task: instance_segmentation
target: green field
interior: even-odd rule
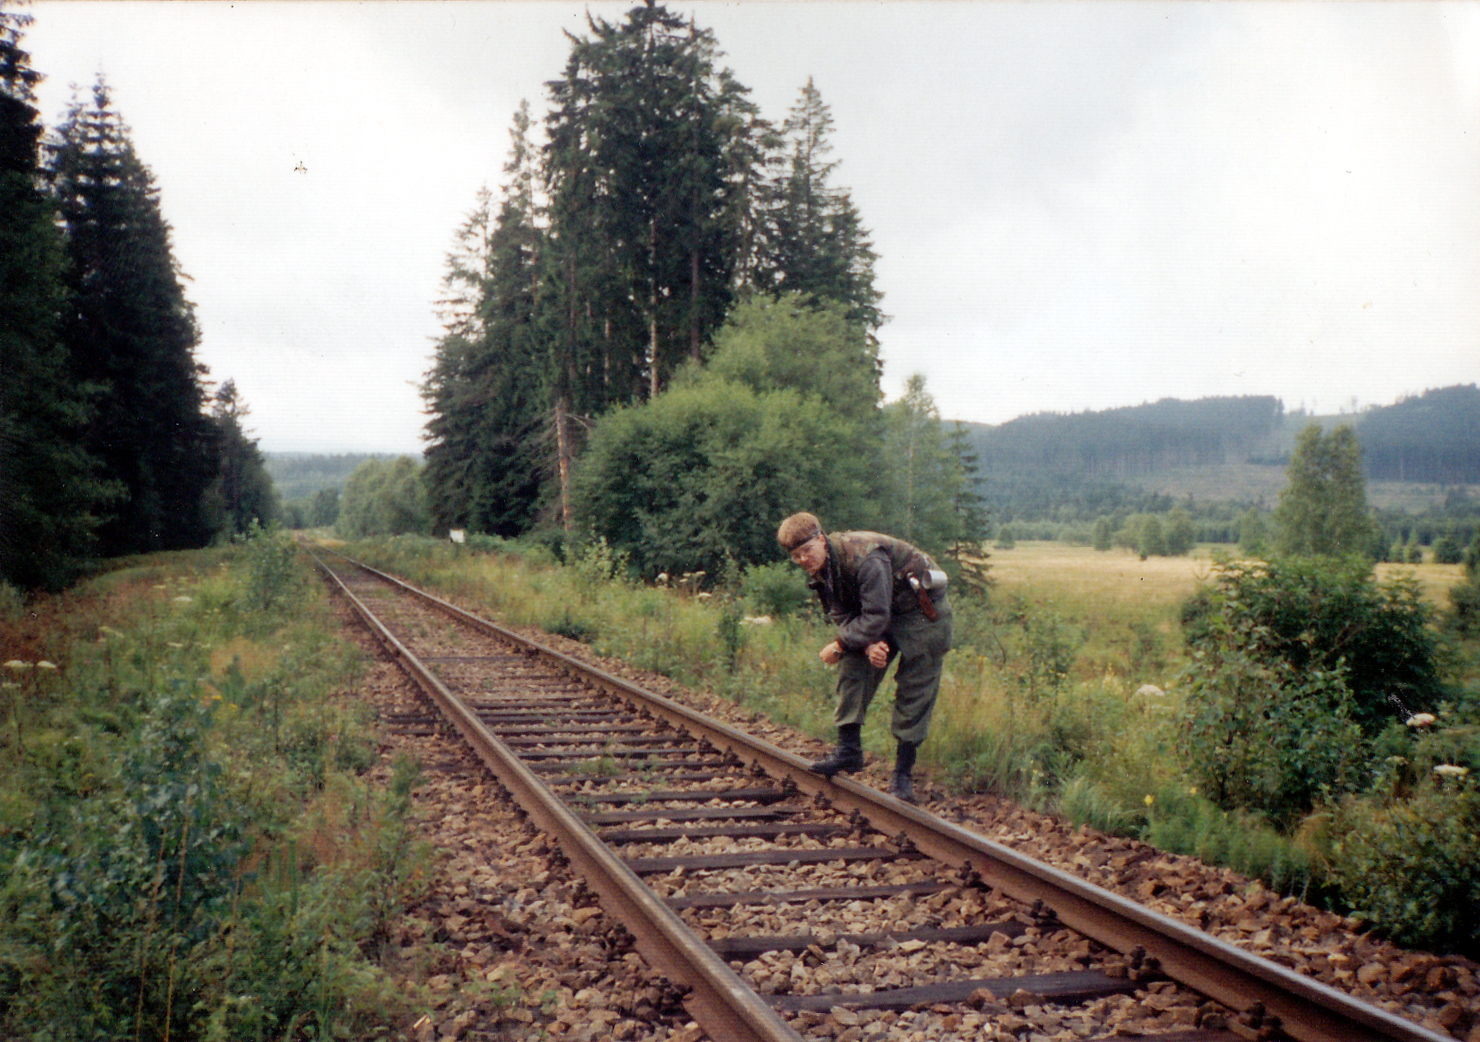
[[[1143,560],[1133,551],[1118,548],[1106,552],[1058,542],[1022,542],[1011,549],[994,549],[989,562],[999,593],[1019,593],[1079,605],[1088,613],[1105,617],[1128,613],[1137,615],[1177,609],[1213,571],[1215,553],[1236,554],[1236,546],[1200,546],[1188,557],[1151,557]],[[1405,573],[1417,579],[1428,601],[1442,610],[1449,607],[1449,589],[1463,580],[1463,565],[1420,565],[1378,564],[1376,573],[1380,581]]]

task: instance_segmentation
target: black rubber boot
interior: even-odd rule
[[[810,770],[830,778],[838,772],[851,773],[860,770],[864,765],[864,759],[861,743],[861,725],[840,725],[838,732],[838,745],[834,752],[825,758],[812,764]]]
[[[913,788],[912,773],[918,747],[915,743],[900,742],[897,748],[895,768],[888,791],[891,795],[905,802],[913,804],[918,802]]]

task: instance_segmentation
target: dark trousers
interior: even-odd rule
[[[898,663],[895,678],[896,691],[890,730],[897,740],[919,745],[927,735],[943,672],[944,659],[952,644],[952,616],[948,601],[937,602],[938,619],[931,621],[918,610],[893,617],[887,635],[894,653],[891,660]],[[874,668],[862,652],[848,652],[840,659],[836,690],[837,700],[834,719],[837,725],[861,724],[887,670]]]

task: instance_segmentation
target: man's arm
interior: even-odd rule
[[[888,557],[881,549],[867,556],[861,564],[858,573],[860,612],[858,616],[847,620],[839,626],[837,642],[843,651],[862,651],[882,639],[890,624],[893,589],[891,570]]]

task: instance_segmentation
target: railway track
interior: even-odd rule
[[[685,992],[685,1007],[715,1042],[825,1037],[828,1028],[877,1042],[909,1037],[912,1011],[933,1010],[960,1030],[936,1037],[1032,1037],[1032,1011],[1053,1006],[1068,1038],[1134,1037],[1138,1010],[1168,1014],[1179,1029],[1157,1035],[1168,1042],[1438,1040],[1447,1038],[1151,911],[842,776],[826,781],[784,750],[481,619],[393,578],[336,556],[314,555],[362,619],[539,829],[548,834],[651,966]]]

